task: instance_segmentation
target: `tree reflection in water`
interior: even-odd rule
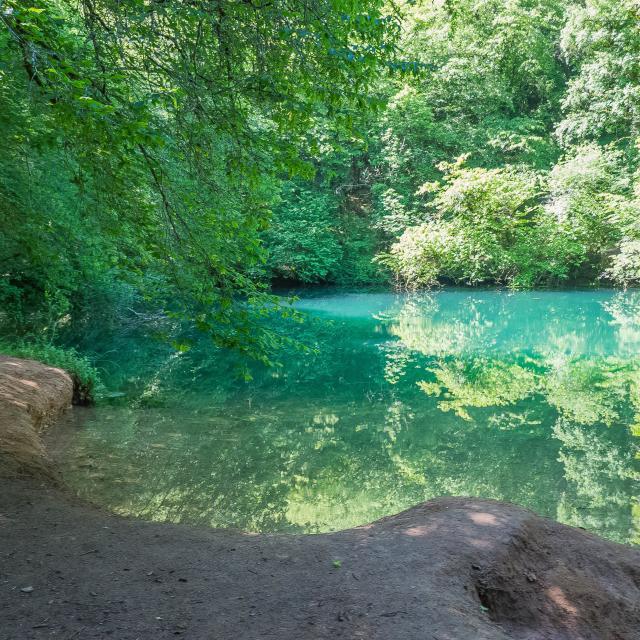
[[[109,388],[126,392],[127,398],[75,413],[64,455],[64,474],[77,491],[119,512],[152,519],[236,527],[251,531],[324,531],[359,525],[438,495],[475,495],[513,501],[552,517],[623,542],[639,541],[637,437],[640,433],[640,303],[638,292],[512,292],[451,290],[424,295],[326,294],[302,298],[299,304],[312,318],[296,330],[298,338],[317,348],[317,354],[285,353],[282,368],[258,370],[249,384],[232,379],[233,358],[200,344],[181,356],[138,335],[104,336],[105,352],[120,340],[116,353],[102,356]]]

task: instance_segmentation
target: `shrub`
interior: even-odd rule
[[[421,225],[407,229],[381,261],[390,267],[405,284],[411,287],[429,287],[443,280],[462,284],[501,283],[517,286],[528,286],[567,277],[571,265],[580,252],[568,238],[563,238],[559,224],[545,212],[541,204],[542,180],[531,170],[466,168],[462,157],[458,162],[443,166],[447,171],[442,185],[425,185],[423,191],[435,191],[432,219]]]
[[[336,233],[337,202],[327,194],[315,192],[291,185],[284,189],[283,195],[286,203],[274,212],[272,224],[265,236],[265,243],[269,253],[268,264],[274,276],[305,283],[320,282],[326,280],[331,271],[335,269],[342,256],[342,250]]]

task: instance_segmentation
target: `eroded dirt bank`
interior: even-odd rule
[[[54,472],[52,464],[39,437],[42,430],[56,420],[71,404],[73,393],[73,383],[70,376],[63,371],[34,361],[18,359],[0,355],[0,477],[12,477],[24,475],[52,477]]]
[[[313,536],[255,536],[229,531],[149,523],[116,517],[81,502],[41,479],[13,478],[0,480],[0,640],[21,640],[45,638],[144,640],[181,637],[208,640],[290,640],[335,638],[389,640],[565,640],[638,640],[640,636],[640,551],[601,540],[593,535],[543,519],[519,507],[498,502],[464,498],[435,500],[370,525],[338,533]]]

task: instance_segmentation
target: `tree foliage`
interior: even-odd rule
[[[564,225],[559,225],[542,203],[543,184],[537,174],[531,170],[507,168],[497,169],[465,168],[463,158],[448,167],[443,182],[425,184],[422,191],[436,192],[429,206],[433,210],[426,223],[408,228],[382,259],[409,287],[432,286],[442,279],[453,283],[476,284],[495,282],[518,286],[530,286],[560,281],[568,276],[568,267],[580,260],[583,249]]]
[[[381,226],[385,231],[380,260],[392,268],[400,282],[411,287],[432,286],[439,283],[502,284],[519,287],[576,282],[611,282],[626,286],[639,282],[638,225],[640,206],[637,195],[638,174],[637,55],[640,33],[637,2],[589,1],[579,6],[560,0],[516,0],[501,3],[461,0],[450,3],[416,3],[408,13],[410,41],[406,44],[430,69],[418,78],[402,82],[383,117],[380,183],[371,185]],[[451,173],[453,159],[465,158],[465,167]]]
[[[346,132],[352,127],[352,109],[367,110],[379,103],[372,84],[394,52],[396,17],[377,0],[364,3],[347,0],[272,2],[126,0],[116,3],[109,0],[10,0],[0,7],[0,121],[6,143],[0,168],[2,303],[20,323],[34,320],[39,310],[54,300],[60,316],[94,302],[94,297],[123,288],[210,333],[217,343],[263,359],[279,337],[257,329],[262,317],[277,306],[251,269],[265,260],[259,234],[267,227],[279,180],[283,175],[310,174],[307,157],[317,145],[312,126],[318,118],[330,118],[334,130]]]
[[[16,334],[29,330],[50,337],[61,322],[142,307],[187,321],[222,345],[264,360],[287,339],[267,326],[268,315],[291,312],[268,293],[271,280],[349,283],[387,282],[390,267],[398,281],[412,288],[447,283],[529,286],[604,282],[627,286],[640,283],[640,218],[638,177],[640,20],[637,0],[469,0],[401,2],[394,6],[375,0],[168,2],[161,0],[7,0],[0,10],[0,119],[4,140],[0,174],[0,303]]]

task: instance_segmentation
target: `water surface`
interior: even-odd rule
[[[289,332],[319,351],[308,356],[292,350],[283,355],[281,368],[258,370],[250,383],[235,378],[235,359],[201,343],[183,354],[132,331],[90,339],[112,397],[91,409],[77,409],[52,437],[61,457],[65,478],[81,495],[120,513],[161,521],[186,522],[264,532],[320,532],[360,525],[439,495],[467,495],[509,500],[566,523],[584,527],[617,542],[640,542],[637,442],[640,434],[640,292],[586,291],[508,293],[496,291],[447,290],[430,294],[317,292],[302,298],[296,306],[309,314],[309,320]]]

